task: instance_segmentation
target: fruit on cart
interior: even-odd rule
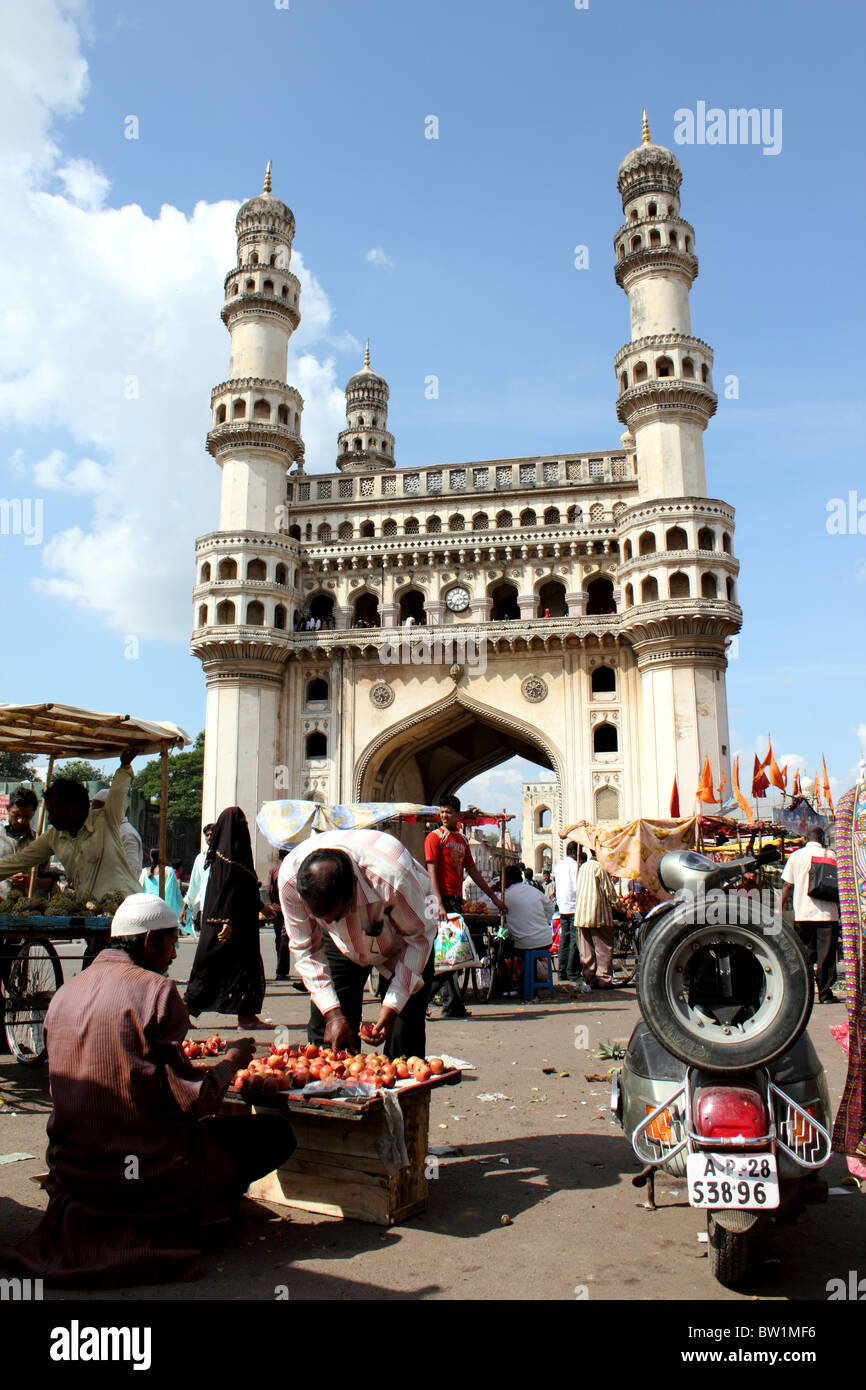
[[[280,1089],[301,1089],[312,1081],[336,1081],[359,1082],[379,1088],[391,1089],[399,1080],[427,1081],[447,1070],[442,1058],[425,1059],[417,1056],[392,1060],[379,1053],[352,1054],[308,1044],[300,1053],[286,1046],[273,1045],[266,1060],[252,1058],[248,1067],[237,1073],[232,1083],[235,1090]]]

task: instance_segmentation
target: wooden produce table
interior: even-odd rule
[[[430,1202],[426,1169],[429,1146],[430,1091],[436,1086],[459,1084],[462,1072],[452,1069],[423,1082],[393,1088],[402,1110],[408,1165],[398,1166],[386,1153],[389,1142],[385,1105],[381,1094],[362,1100],[333,1100],[287,1092],[266,1094],[227,1092],[221,1113],[240,1114],[249,1110],[282,1110],[291,1122],[298,1144],[292,1156],[278,1169],[253,1183],[248,1192],[252,1198],[319,1214],[339,1216],[389,1226],[424,1211]]]

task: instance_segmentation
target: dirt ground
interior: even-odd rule
[[[796,1227],[771,1232],[756,1253],[752,1282],[736,1293],[719,1287],[709,1274],[702,1215],[688,1208],[684,1183],[658,1180],[659,1211],[649,1212],[630,1180],[640,1165],[608,1112],[609,1083],[587,1078],[604,1074],[611,1064],[593,1056],[602,1040],[626,1040],[639,1015],[633,988],[576,998],[471,1005],[470,1019],[430,1020],[427,1055],[445,1053],[473,1062],[461,1085],[432,1092],[430,1148],[444,1147],[426,1213],[392,1228],[247,1204],[250,1210],[224,1248],[206,1256],[198,1282],[73,1295],[44,1291],[52,1300],[273,1300],[282,1285],[291,1299],[632,1300],[827,1300],[827,1282],[863,1264],[866,1198],[853,1190],[830,1196],[826,1205],[809,1209]],[[49,1106],[47,1069],[23,1067],[5,1055],[0,1060],[0,1156],[24,1152],[34,1157],[0,1165],[0,1241],[15,1242],[31,1230],[47,1200],[30,1179],[44,1169],[45,1127]],[[273,979],[273,950],[265,933],[261,940],[269,979],[265,1013],[297,1039],[303,1037],[308,1006],[304,997]],[[827,1070],[834,1105],[841,1095],[846,1063],[828,1028],[844,1018],[844,1006],[815,1008],[810,1033]],[[184,942],[172,972],[179,982],[187,977],[193,946]],[[229,1020],[204,1015],[197,1037],[219,1029],[230,1040]],[[847,1172],[843,1159],[835,1155],[825,1171],[832,1189]]]

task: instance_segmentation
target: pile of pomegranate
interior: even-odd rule
[[[183,1051],[189,1060],[196,1060],[203,1057],[219,1055],[226,1050],[227,1044],[217,1034],[204,1041],[197,1041],[186,1038],[182,1044]]]
[[[423,1082],[446,1071],[445,1062],[437,1056],[426,1059],[417,1057],[389,1059],[378,1053],[354,1054],[308,1044],[299,1049],[271,1044],[268,1056],[262,1059],[254,1058],[247,1067],[238,1071],[233,1079],[232,1088],[236,1091],[252,1090],[277,1091],[299,1090],[311,1082],[330,1080],[365,1083],[377,1087],[392,1088],[398,1080],[408,1079]]]

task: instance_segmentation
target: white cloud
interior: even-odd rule
[[[51,137],[55,120],[81,112],[88,88],[87,65],[81,51],[82,7],[68,0],[29,0],[6,15],[0,64],[0,319],[0,417],[9,426],[59,432],[65,445],[28,464],[38,488],[78,499],[76,526],[64,526],[63,502],[46,507],[45,575],[38,589],[94,613],[111,630],[185,642],[191,625],[191,571],[194,537],[216,525],[220,471],[204,451],[211,387],[228,375],[229,338],[219,321],[223,276],[234,263],[236,202],[198,203],[189,214],[166,204],[154,218],[134,204],[118,208],[105,205],[110,183],[90,160],[64,158]],[[333,311],[327,293],[296,251],[291,265],[301,282],[301,324],[290,344],[288,378],[303,394],[307,469],[333,469],[337,435],[345,420],[345,400],[334,355],[315,355],[320,343],[333,353]],[[20,274],[20,228],[27,228],[28,263],[39,266],[38,276]],[[13,472],[24,470],[27,450],[12,455]]]
[[[394,264],[392,260],[381,246],[377,246],[372,248],[365,253],[365,260],[370,263],[379,267],[392,268]]]

